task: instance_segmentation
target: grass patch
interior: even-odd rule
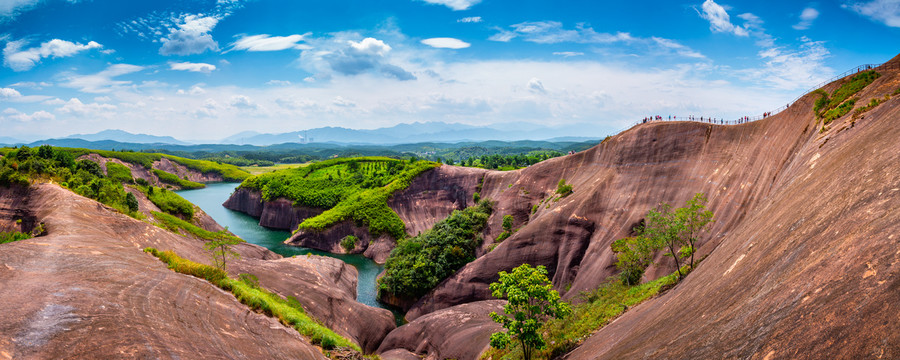
[[[848,113],[853,107],[856,101],[851,97],[880,77],[881,75],[873,70],[857,74],[833,91],[830,95],[821,88],[813,92],[821,96],[815,101],[814,110],[817,116],[822,119],[825,125],[838,118]]]
[[[173,185],[178,186],[182,189],[194,189],[205,188],[204,184],[195,182],[188,180],[180,178],[176,175],[165,171],[156,169],[150,170],[158,177],[161,182],[167,183]]]
[[[857,108],[854,112],[854,117],[862,114],[873,109],[886,101],[890,98],[888,95],[883,98],[875,98],[871,99],[869,103],[863,107]]]
[[[107,173],[107,177],[115,181],[123,183],[134,183],[134,181],[131,170],[129,167],[117,163],[111,162],[106,162]]]
[[[368,226],[370,232],[374,237],[386,233],[397,239],[405,237],[405,225],[396,213],[387,206],[387,200],[395,192],[406,188],[416,176],[439,165],[437,163],[422,161],[406,161],[382,157],[363,157],[361,158],[341,158],[328,160],[301,167],[267,173],[249,178],[242,183],[240,187],[260,191],[266,201],[284,198],[292,200],[294,205],[326,209],[322,214],[307,219],[299,225],[298,230],[322,231],[335,224],[347,220],[354,220],[359,225]]]
[[[200,239],[207,240],[215,240],[222,236],[232,239],[236,239],[243,243],[245,241],[225,231],[219,232],[215,232],[209,231],[169,214],[158,212],[151,212],[152,215],[160,222],[161,226],[173,232],[192,235]]]
[[[144,192],[151,202],[152,202],[163,211],[169,214],[182,216],[186,219],[192,219],[194,215],[194,205],[176,193],[162,188],[148,187]]]
[[[226,272],[211,266],[194,262],[180,257],[172,251],[160,251],[153,248],[147,248],[143,250],[155,256],[168,265],[168,268],[180,273],[202,278],[223,289],[230,292],[241,302],[254,310],[279,319],[285,325],[290,326],[309,339],[312,344],[320,346],[325,349],[332,349],[336,347],[348,347],[361,352],[359,346],[322,325],[305,313],[302,307],[296,300],[291,298],[285,299],[278,295],[258,286],[251,281],[244,281],[230,278]]]
[[[304,163],[302,164],[278,164],[267,166],[240,166],[240,169],[247,172],[252,175],[258,175],[275,171],[283,170],[294,169],[308,165],[310,163]]]
[[[12,232],[0,232],[0,244],[3,244],[23,240],[28,239],[32,237],[31,234],[14,231]]]
[[[628,309],[641,303],[657,295],[661,290],[669,288],[678,282],[678,276],[676,272],[647,283],[631,286],[623,285],[618,276],[611,277],[596,290],[581,293],[584,302],[572,306],[572,314],[561,319],[553,319],[542,325],[541,331],[544,335],[548,348],[536,351],[535,358],[556,358],[570,351],[582,343],[590,334],[606,325]],[[522,359],[522,350],[520,345],[507,350],[489,349],[482,358],[501,359]],[[681,271],[687,271],[688,264]]]

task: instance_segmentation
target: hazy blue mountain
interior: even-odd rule
[[[143,134],[134,134],[126,131],[112,129],[114,130],[106,130],[92,134],[76,134],[65,137],[67,139],[80,139],[88,141],[103,141],[108,140],[125,143],[133,143],[154,144],[158,143],[165,144],[188,145],[189,143],[176,139],[170,136],[158,136]]]
[[[417,122],[408,124],[399,124],[391,127],[368,130],[359,130],[340,127],[325,127],[293,132],[274,134],[260,134],[253,132],[242,132],[222,140],[222,144],[243,144],[261,146],[288,143],[315,143],[374,144],[387,145],[426,142],[446,142],[451,143],[469,141],[483,141],[494,140],[507,141],[530,140],[543,140],[559,138],[576,141],[601,138],[612,133],[613,129],[606,127],[597,127],[590,124],[577,124],[558,127],[549,127],[538,124],[519,122],[513,123],[495,124],[488,126],[475,126],[455,123],[433,122]]]
[[[19,139],[14,138],[6,136],[0,136],[0,144],[11,145],[25,143],[25,142]]]

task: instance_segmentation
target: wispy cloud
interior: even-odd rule
[[[535,21],[531,22],[525,22],[511,25],[512,30],[497,29],[501,31],[488,39],[494,41],[507,42],[517,37],[521,37],[526,41],[543,44],[549,44],[569,42],[578,43],[609,43],[634,40],[629,33],[619,32],[615,34],[607,33],[599,33],[589,26],[585,24],[577,24],[574,29],[564,29],[562,22],[552,21]]]
[[[116,110],[117,106],[111,104],[91,103],[83,103],[77,98],[72,98],[57,110],[64,114],[69,114],[78,117],[107,117],[111,115],[111,112]]]
[[[31,9],[34,5],[38,4],[41,0],[2,0],[0,3],[0,22],[14,18],[19,14],[24,11]]]
[[[576,52],[570,51],[566,51],[564,52],[554,52],[553,55],[567,57],[582,56],[585,54],[582,52]]]
[[[179,62],[170,62],[169,65],[171,70],[185,71],[196,72],[209,73],[212,71],[216,70],[216,66],[211,64],[203,63]]]
[[[231,49],[236,50],[244,50],[252,52],[273,51],[278,51],[290,49],[306,50],[312,48],[308,45],[304,44],[300,44],[309,33],[302,35],[297,34],[286,36],[271,36],[266,34],[247,36],[243,36],[235,42],[231,44]]]
[[[76,43],[58,39],[54,39],[43,43],[37,47],[23,49],[24,46],[28,44],[28,40],[21,40],[8,41],[3,51],[4,59],[4,64],[15,71],[26,71],[31,69],[44,58],[52,57],[57,58],[74,56],[75,54],[92,49],[99,49],[103,47],[101,44],[91,41],[86,44]]]
[[[792,26],[796,30],[805,30],[810,28],[819,15],[819,11],[812,7],[807,7],[801,12],[800,17],[800,22]]]
[[[698,10],[698,15],[710,22],[710,30],[714,32],[719,32],[732,33],[738,36],[748,36],[749,34],[747,30],[743,27],[734,25],[731,21],[726,9],[712,0],[706,0],[701,6],[702,11]]]
[[[435,48],[462,49],[470,47],[471,44],[458,39],[452,38],[440,37],[442,38],[431,38],[422,40],[421,43]]]
[[[329,38],[314,39],[313,51],[304,51],[301,55],[300,61],[302,66],[320,78],[328,78],[334,73],[347,76],[359,75],[369,73],[379,73],[386,77],[401,80],[415,80],[416,76],[403,68],[391,62],[392,47],[382,40],[370,37],[357,41],[351,38],[358,38],[358,34],[342,33]]]
[[[127,64],[115,64],[102,71],[95,74],[86,75],[72,74],[63,74],[64,80],[61,84],[62,86],[76,89],[82,92],[91,93],[103,93],[110,92],[118,88],[132,84],[132,81],[118,80],[114,80],[115,77],[137,72],[143,70],[145,67]]]
[[[841,5],[845,8],[849,9],[876,22],[882,23],[890,27],[900,27],[900,0],[873,0],[866,2],[853,2]]]
[[[30,114],[24,113],[16,109],[12,108],[6,108],[2,113],[2,115],[0,115],[0,119],[4,119],[13,120],[21,122],[43,121],[54,120],[56,117],[52,114],[46,111],[42,110],[37,111]]]
[[[475,16],[471,17],[465,17],[457,20],[457,22],[462,23],[481,23],[483,20],[481,16]]]
[[[480,3],[482,0],[420,0],[430,4],[442,5],[446,6],[455,11],[466,10],[476,4]]]

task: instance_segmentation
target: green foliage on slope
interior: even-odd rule
[[[0,244],[8,243],[27,239],[32,238],[31,234],[14,231],[12,232],[0,232]]]
[[[150,201],[152,202],[163,211],[169,214],[182,216],[184,218],[189,220],[193,218],[195,212],[194,205],[176,193],[162,188],[148,187],[144,192]]]
[[[162,170],[154,169],[150,171],[152,171],[159,179],[162,182],[178,186],[183,189],[196,189],[203,188],[206,186],[204,184],[191,181],[180,178],[176,175]]]
[[[437,223],[430,229],[412,238],[400,240],[396,248],[392,250],[385,264],[385,275],[378,280],[378,288],[380,293],[411,299],[419,298],[458,269],[475,259],[475,250],[483,241],[479,235],[492,211],[492,205],[488,200],[484,200],[476,206],[454,211],[451,215]]]
[[[857,99],[851,97],[880,77],[881,75],[873,70],[869,71],[861,72],[842,84],[830,94],[821,89],[814,92],[820,95],[814,105],[814,110],[817,116],[823,120],[824,125],[827,125],[834,120],[843,116],[852,110]]]
[[[284,198],[292,200],[294,205],[325,209],[327,210],[318,216],[307,219],[299,225],[298,230],[322,231],[341,221],[354,220],[359,224],[368,226],[371,233],[375,236],[386,233],[398,239],[405,236],[405,225],[396,213],[387,206],[387,200],[395,192],[406,188],[416,176],[439,165],[437,163],[421,161],[406,161],[381,157],[366,157],[362,158],[338,158],[316,163],[303,167],[272,172],[248,178],[239,187],[260,191],[266,201]]]

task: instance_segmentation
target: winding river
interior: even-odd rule
[[[211,183],[202,189],[177,191],[179,195],[198,206],[220,224],[227,227],[233,233],[250,243],[262,246],[274,252],[286,257],[309,254],[322,255],[339,259],[355,267],[359,273],[357,291],[357,301],[370,306],[394,310],[376,300],[376,290],[375,286],[376,278],[383,268],[372,260],[361,255],[352,255],[336,254],[305,248],[285,245],[281,243],[291,235],[288,231],[269,229],[258,225],[258,220],[246,214],[228,209],[222,205],[230,196],[238,184],[234,183]]]

